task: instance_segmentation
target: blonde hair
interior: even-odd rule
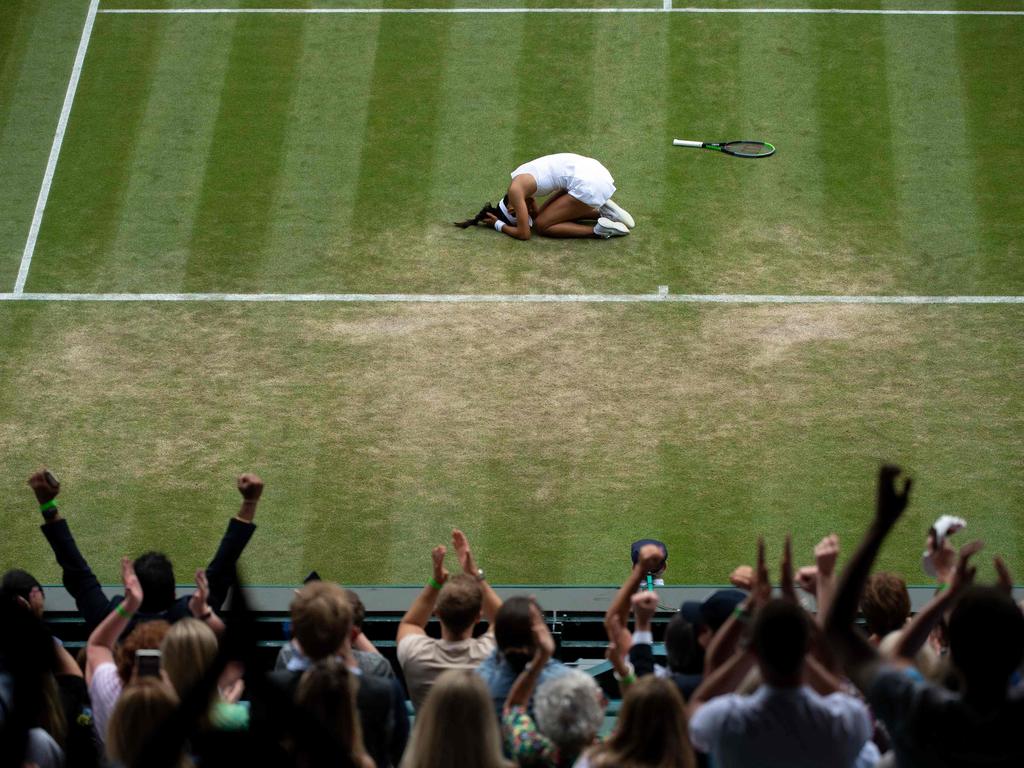
[[[446,671],[435,682],[417,715],[413,732],[401,763],[401,768],[510,768],[511,764],[503,758],[500,732],[492,701],[487,688],[481,677],[472,670],[459,669]]]
[[[134,766],[138,764],[149,741],[156,731],[173,713],[180,702],[172,687],[157,678],[145,677],[128,686],[119,697],[109,720],[107,728],[106,749],[109,757],[113,763],[129,766]],[[190,766],[191,762],[182,754],[174,764],[178,766]]]
[[[604,744],[594,747],[588,754],[590,764],[597,768],[694,768],[695,759],[688,737],[684,701],[674,682],[651,675],[641,678],[626,689],[615,732]]]
[[[200,682],[216,658],[218,647],[216,635],[205,623],[193,618],[186,618],[177,622],[169,629],[160,646],[162,655],[161,662],[162,666],[179,697],[184,697],[196,684]]]

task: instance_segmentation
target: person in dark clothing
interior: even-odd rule
[[[301,708],[296,707],[296,695],[304,672],[318,661],[338,658],[357,680],[356,701],[365,749],[379,768],[399,765],[408,739],[409,727],[401,684],[395,679],[362,672],[351,651],[351,604],[343,589],[335,584],[314,580],[298,590],[291,606],[293,638],[299,652],[290,660],[286,669],[269,672],[262,696],[252,698],[251,730],[285,741],[305,731],[308,724],[302,722]]]
[[[123,596],[108,599],[90,566],[79,550],[66,519],[60,513],[55,500],[62,486],[49,471],[43,469],[31,475],[28,481],[39,503],[44,522],[41,529],[62,569],[62,582],[74,599],[90,633],[122,600]],[[256,528],[253,520],[264,485],[256,474],[242,474],[236,482],[242,498],[241,508],[236,516],[229,521],[227,529],[214,556],[206,570],[210,588],[208,604],[213,611],[219,610],[235,578],[235,566]],[[161,619],[170,623],[191,615],[188,605],[189,596],[176,598],[174,568],[166,556],[157,552],[148,552],[135,559],[134,567],[146,598],[137,615],[137,621]]]

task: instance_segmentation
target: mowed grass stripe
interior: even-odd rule
[[[81,0],[66,4],[19,1],[0,6],[0,166],[0,276],[2,290],[10,290],[15,282],[44,174],[86,15],[88,3]]]
[[[172,291],[181,290],[190,252],[188,245],[195,224],[201,213],[203,183],[214,138],[215,126],[236,20],[228,17],[206,23],[200,35],[189,19],[174,18],[169,21],[160,42],[147,103],[138,126],[138,138],[134,145],[129,180],[111,255],[125,266],[125,278],[130,291],[157,287]]]
[[[37,2],[26,0],[10,0],[4,7],[2,21],[0,28],[0,116],[5,116],[14,90],[13,85],[22,69],[22,60],[27,50],[30,38],[30,32],[35,26],[42,6]]]
[[[26,83],[34,90],[38,85],[39,77],[34,66],[43,62],[30,62],[26,60],[30,51],[39,51],[42,47],[38,38],[33,41],[33,33],[37,29],[49,34],[50,28],[37,22],[41,4],[27,0],[14,0],[4,6],[0,34],[0,177],[23,183],[6,183],[0,186],[0,245],[0,283],[6,291],[13,285],[20,261],[15,256],[19,239],[23,246],[32,210],[28,202],[31,192],[26,168],[16,162],[23,155],[19,150],[30,150],[29,138],[20,122],[24,118],[15,108],[20,83]],[[30,211],[23,222],[20,214],[23,207]],[[23,94],[17,105],[21,106],[24,98]]]
[[[629,236],[609,247],[590,248],[585,258],[594,285],[618,280],[624,263],[631,266],[630,289],[638,289],[645,276],[653,286],[673,279],[673,252],[668,246],[675,232],[676,217],[671,223],[660,220],[658,215],[665,195],[676,191],[664,188],[661,170],[672,159],[662,126],[669,93],[669,76],[665,68],[671,30],[668,23],[651,25],[645,35],[637,35],[630,19],[613,15],[596,17],[590,83],[592,103],[588,127],[593,154],[606,165],[614,177],[617,188],[614,199],[633,215],[637,223],[637,237]],[[659,251],[665,254],[669,264],[658,264]]]
[[[957,57],[966,99],[971,108],[967,114],[967,135],[973,164],[973,189],[977,207],[976,225],[980,231],[979,247],[975,255],[979,271],[984,277],[989,291],[1011,290],[1020,293],[1024,287],[1024,218],[1017,212],[1024,211],[1024,147],[1016,128],[1024,124],[1024,90],[1021,86],[1019,73],[1024,70],[1024,25],[969,24],[966,19],[956,23]]]
[[[430,194],[435,203],[431,217],[441,226],[424,228],[422,243],[435,256],[431,267],[436,285],[445,280],[452,284],[477,284],[494,290],[520,279],[536,265],[528,250],[495,233],[455,230],[449,223],[472,217],[486,201],[496,205],[507,189],[510,171],[525,160],[517,150],[520,132],[517,92],[533,62],[522,58],[522,42],[526,17],[521,15],[502,18],[501,23],[483,24],[471,17],[452,18],[447,42],[450,50],[440,96],[445,129],[437,135]]]
[[[420,239],[424,222],[437,220],[427,195],[435,169],[433,163],[440,133],[445,130],[441,109],[441,85],[446,76],[450,23],[443,18],[412,18],[385,15],[380,21],[368,96],[367,116],[350,228],[347,234],[348,252],[342,279],[345,285],[368,281],[386,291],[398,288],[400,274],[418,275],[430,268],[421,249],[403,248],[404,241]]]
[[[268,233],[274,214],[289,120],[292,93],[297,79],[307,18],[296,17],[280,18],[269,24],[262,18],[242,16],[237,19],[215,127],[200,198],[199,215],[192,233],[183,283],[185,290],[202,290],[214,285],[226,289],[250,289],[265,260],[273,255],[268,250]]]
[[[379,17],[330,18],[307,24],[282,149],[282,166],[268,238],[271,255],[254,278],[259,285],[292,285],[301,290],[320,290],[323,286],[323,275],[344,274],[351,259],[350,236],[369,107],[369,91],[378,36]]]
[[[893,266],[901,269],[900,282],[933,286],[945,293],[965,284],[977,284],[984,279],[977,256],[980,243],[973,183],[974,162],[967,137],[967,114],[973,105],[967,104],[956,46],[956,21],[951,18],[930,19],[922,35],[911,38],[894,18],[885,19],[887,63],[892,111],[890,140],[894,147],[898,208],[894,211],[900,228],[902,251],[909,256]]]
[[[238,500],[231,479],[246,468],[263,473],[269,485],[243,571],[252,582],[296,582],[311,569],[351,583],[421,583],[429,545],[443,541],[457,524],[476,536],[478,558],[496,582],[614,583],[621,579],[629,540],[645,533],[669,542],[674,583],[722,582],[735,564],[751,559],[756,534],[765,533],[775,554],[786,531],[793,531],[798,559],[805,563],[817,538],[835,529],[850,546],[871,515],[873,476],[881,459],[902,462],[916,477],[914,502],[881,562],[914,580],[926,528],[940,513],[963,513],[977,536],[1019,571],[1024,481],[1019,470],[1024,437],[1024,374],[1020,308],[581,306],[194,306],[16,304],[0,311],[0,374],[9,385],[0,397],[0,513],[10,531],[0,541],[0,564],[25,566],[49,583],[58,572],[40,537],[23,478],[41,462],[51,465],[65,483],[64,506],[102,580],[116,582],[118,556],[152,547],[167,550],[184,574],[204,563]],[[45,348],[48,366],[33,364]]]
[[[131,176],[134,148],[139,138],[139,127],[149,98],[161,37],[168,23],[168,17],[149,17],[138,19],[108,17],[95,24],[85,60],[36,247],[36,253],[26,286],[27,292],[39,287],[60,290],[93,290],[108,284],[114,243]]]
[[[816,44],[805,53],[816,61],[815,100],[823,194],[821,213],[825,227],[824,245],[836,270],[851,277],[850,282],[835,289],[886,293],[897,285],[891,264],[899,257],[901,241],[897,218],[893,214],[897,207],[894,148],[890,138],[893,130],[887,64],[885,22],[880,16],[856,21],[860,34],[848,35],[849,25],[839,19],[819,20],[823,34],[816,37]]]
[[[525,49],[516,31],[536,24],[537,42],[555,40],[565,21],[556,15],[519,16],[511,26],[480,17],[284,18],[284,28],[305,28],[295,48],[265,49],[267,79],[232,97],[246,102],[256,132],[273,123],[266,146],[240,138],[245,118],[232,117],[236,127],[215,126],[211,164],[232,156],[247,175],[241,179],[229,168],[205,168],[220,197],[199,216],[197,242],[208,235],[223,248],[198,251],[193,240],[131,244],[132,236],[117,238],[91,280],[73,259],[59,265],[42,249],[36,261],[48,265],[29,290],[160,291],[175,259],[142,251],[150,247],[190,256],[200,273],[179,282],[192,291],[471,293],[641,293],[666,283],[675,291],[706,293],[851,293],[972,294],[992,291],[987,267],[936,283],[930,279],[943,266],[931,256],[873,234],[895,199],[914,217],[914,237],[941,241],[941,227],[964,214],[930,208],[927,200],[871,194],[871,173],[855,189],[864,204],[842,232],[825,208],[830,180],[844,175],[843,157],[823,154],[819,103],[831,88],[849,88],[847,81],[822,82],[815,63],[825,50],[878,40],[878,19],[860,18],[847,26],[814,17],[729,19],[668,14],[631,20],[597,16],[591,43],[564,55],[555,73],[541,61],[518,64]],[[461,231],[450,226],[502,192],[513,165],[546,150],[517,148],[527,124],[547,126],[572,148],[600,157],[617,177],[627,209],[639,199],[637,232],[619,242],[514,241],[480,229]],[[765,161],[748,161],[670,147],[672,136],[726,138],[751,131],[777,143],[780,153]],[[569,107],[536,84],[525,95],[477,84],[481,71],[522,71],[548,85],[565,69],[575,81],[566,93],[591,99],[591,108],[566,117]],[[919,83],[899,81],[884,101],[850,96],[848,110],[863,109],[862,123],[828,124],[838,145],[858,147],[864,125],[892,123],[891,104]],[[105,118],[68,137],[57,176],[90,160],[93,131],[102,131],[124,111],[111,92]],[[305,34],[358,41],[369,20],[392,31],[321,56],[306,53]],[[948,19],[899,20],[914,32],[915,50],[901,53],[914,68]],[[916,158],[902,161],[916,173],[915,189],[949,188],[946,166]],[[181,232],[195,205],[148,211],[155,233]],[[155,173],[150,199],[177,199],[163,187],[181,173],[156,161],[144,165]],[[257,257],[238,256],[232,228],[248,231],[259,250]],[[922,76],[929,81],[952,77],[949,62],[928,62]],[[303,116],[316,82],[325,83],[324,108]],[[187,18],[197,38],[219,34],[208,18]],[[1012,75],[986,61],[977,70],[1010,87]],[[87,62],[99,78],[121,63],[109,57]],[[854,180],[868,162],[851,150],[845,169]],[[103,17],[99,27],[135,28],[140,19]],[[88,198],[81,205],[101,230],[111,226]],[[882,254],[865,264],[845,240]],[[280,30],[282,19],[254,16],[245,22]],[[1019,220],[1020,200],[1009,194],[1006,219]],[[457,101],[476,87],[489,92],[466,107]],[[224,64],[221,51],[209,61],[211,83]],[[644,211],[644,199],[662,196],[654,215]],[[354,103],[350,115],[332,114],[346,98]],[[329,75],[351,61],[350,77]],[[969,106],[990,118],[991,103]],[[604,88],[633,77],[638,86]],[[144,71],[134,89],[152,88]],[[81,186],[87,195],[98,182],[92,177]],[[265,38],[255,33],[248,42],[257,48]],[[188,109],[195,116],[208,108],[193,103]],[[150,183],[139,178],[133,186],[142,192]],[[353,132],[343,142],[331,130]],[[509,32],[503,44],[494,29]],[[367,144],[356,166],[355,151]],[[615,58],[614,49],[635,54]],[[486,149],[493,130],[495,149]]]

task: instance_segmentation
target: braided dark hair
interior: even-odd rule
[[[474,218],[459,222],[454,222],[454,226],[464,229],[481,223],[489,213],[507,224],[513,224],[499,208],[494,206],[488,201],[480,210]]]

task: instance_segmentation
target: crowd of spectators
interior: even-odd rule
[[[42,527],[89,634],[83,651],[74,657],[46,627],[44,590],[31,573],[7,570],[0,589],[0,767],[269,765],[308,768],[502,768],[513,766],[604,768],[958,766],[1024,767],[1024,612],[1013,600],[1011,575],[997,556],[995,586],[977,585],[974,559],[983,544],[971,541],[956,551],[946,537],[929,536],[928,561],[938,580],[933,598],[914,615],[904,578],[872,569],[880,548],[909,503],[911,484],[895,467],[883,466],[879,474],[877,504],[863,538],[838,573],[839,539],[829,534],[814,549],[814,566],[795,567],[789,539],[785,541],[777,586],[770,579],[763,540],[758,540],[754,565],[737,567],[729,577],[734,587],[682,605],[664,626],[665,665],[655,653],[654,629],[668,553],[661,541],[643,539],[632,548],[632,568],[606,611],[607,654],[622,703],[609,728],[608,701],[594,676],[556,660],[557,646],[538,601],[524,595],[502,600],[489,584],[463,532],[451,532],[458,573],[448,573],[444,544],[432,549],[430,577],[398,624],[395,668],[362,631],[366,609],[356,592],[314,577],[295,591],[290,608],[290,635],[272,670],[257,662],[254,617],[238,584],[237,564],[251,536],[263,482],[251,473],[237,479],[242,501],[208,567],[195,573],[195,592],[178,599],[172,563],[155,551],[120,562],[124,594],[108,601],[56,503],[61,485],[44,469],[29,478],[43,517]],[[815,612],[808,611],[799,590],[813,595]],[[437,617],[440,637],[429,625]]]

